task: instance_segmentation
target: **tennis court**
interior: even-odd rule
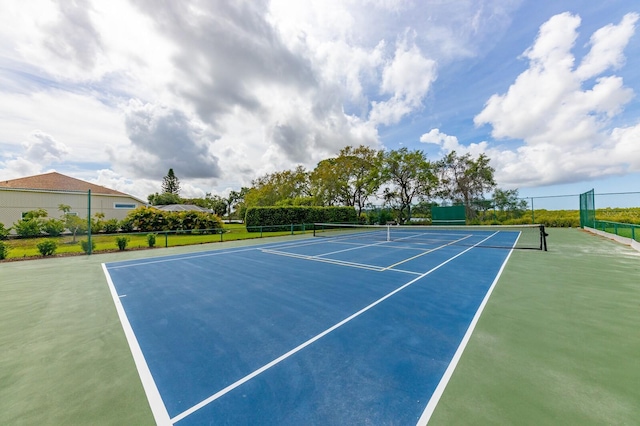
[[[509,256],[523,230],[512,228],[428,230],[383,227],[323,229],[322,238],[168,257],[105,264],[104,269],[155,418],[158,424],[410,424],[427,421],[489,294]]]
[[[549,251],[513,250],[453,373],[429,421],[430,426],[448,425],[635,424],[640,416],[640,366],[637,355],[640,351],[637,326],[640,321],[640,259],[637,251],[576,229],[550,228]],[[109,254],[0,263],[0,420],[2,424],[151,425],[156,423],[104,275],[102,264],[130,264],[205,254],[255,249],[257,243],[273,242],[266,247],[281,251],[288,246],[315,241],[307,235],[153,250],[116,252]],[[238,391],[250,397],[243,386],[266,385],[269,373],[281,378],[292,367],[302,381],[289,384],[308,397],[312,388],[338,386],[346,369],[380,358],[397,367],[399,361],[387,358],[382,350],[368,354],[343,349],[370,337],[366,334],[344,333],[381,307],[387,312],[376,338],[382,343],[405,336],[391,328],[407,321],[405,310],[391,320],[385,305],[410,298],[428,294],[425,288],[438,271],[447,270],[447,265],[390,297],[373,308],[213,402],[218,405]],[[327,352],[335,350],[340,354],[326,370],[304,360],[321,347]],[[390,424],[415,424],[414,418],[428,403],[421,398],[408,404],[411,420],[401,412]],[[335,420],[341,414],[359,411],[346,407],[353,402],[340,400],[326,419]],[[401,357],[410,361],[421,356],[412,342],[405,339]],[[361,370],[367,380],[353,386],[364,389],[380,373],[376,370]],[[403,390],[391,383],[386,389],[389,398],[401,398]],[[286,274],[272,269],[262,274],[273,282]],[[274,394],[272,399],[296,407],[304,401],[299,397],[294,404]],[[195,411],[177,424],[196,423]],[[297,306],[302,296],[297,292],[286,300]],[[210,279],[234,265],[221,261],[222,266]],[[372,424],[363,413],[353,423]],[[324,318],[322,312],[312,311],[303,315]],[[311,372],[331,371],[326,375],[307,376]],[[452,262],[484,249],[473,249]],[[285,334],[290,335],[296,328],[292,321]],[[277,315],[291,315],[288,306]],[[413,388],[433,389],[418,382]],[[244,262],[240,274],[249,273]],[[449,269],[455,277],[462,271]],[[336,296],[334,303],[347,303]],[[262,409],[253,405],[247,411]],[[392,275],[388,270],[377,275]],[[446,289],[451,297],[459,295]]]

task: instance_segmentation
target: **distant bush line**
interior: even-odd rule
[[[271,227],[270,231],[277,231],[286,230],[286,226],[277,227],[281,225],[321,223],[325,222],[334,223],[356,223],[358,219],[356,211],[354,207],[320,207],[298,206],[292,206],[290,207],[254,207],[247,209],[245,220],[245,224],[249,232],[258,232],[257,227]]]

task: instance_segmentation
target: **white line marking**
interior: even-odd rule
[[[279,251],[266,249],[260,250],[265,253],[308,260],[331,264],[351,267],[363,269],[371,270],[379,272],[383,270],[383,268],[378,266],[338,260],[322,258],[316,256],[312,256]]]
[[[273,247],[277,248],[284,247],[293,247],[323,243],[320,241],[315,241],[314,243],[302,244],[298,241],[293,242],[275,243],[265,243],[243,248],[232,248],[215,250],[211,250],[199,253],[168,255],[154,258],[142,259],[135,263],[120,264],[127,261],[122,261],[110,263],[109,268],[112,269],[117,269],[144,265],[151,264],[169,262],[221,255],[238,253],[256,250],[260,250],[261,247]]]
[[[462,340],[437,386],[416,425],[421,426],[427,425],[446,387],[451,378],[464,351],[469,341],[477,323],[500,277],[503,272],[510,257],[513,252],[519,238],[519,235],[503,263],[492,284],[486,294],[468,328]]]
[[[465,237],[460,239],[440,246],[432,249],[427,250],[423,252],[411,257],[398,262],[387,267],[383,269],[384,270],[382,271],[391,269],[399,265],[415,259],[417,258],[433,252],[454,244],[467,238],[469,237]]]
[[[173,425],[164,403],[147,364],[141,349],[130,324],[123,306],[119,299],[118,295],[105,263],[102,263],[102,267],[107,280],[110,291],[130,348],[152,412],[157,425]]]
[[[472,246],[450,258],[391,292],[362,309],[291,350],[251,373],[214,394],[188,409],[171,419],[174,423],[181,420],[250,380],[289,357],[357,317],[399,292],[457,258],[493,236],[495,233],[480,242]]]

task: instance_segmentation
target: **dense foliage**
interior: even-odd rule
[[[139,207],[129,213],[125,219],[121,223],[121,227],[125,226],[141,232],[151,232],[169,230],[209,230],[222,228],[222,223],[220,219],[216,214],[196,211],[168,212],[156,209],[152,207]]]
[[[358,219],[357,213],[353,207],[310,207],[299,206],[295,207],[254,207],[247,210],[245,222],[248,231],[253,232],[261,231],[255,227],[269,226],[271,231],[279,230],[275,225],[306,224],[325,222],[344,223],[355,223]]]
[[[3,223],[0,223],[0,240],[3,240],[7,238],[12,228],[5,228]]]
[[[0,260],[3,260],[7,258],[9,251],[10,250],[8,244],[3,241],[0,241]]]

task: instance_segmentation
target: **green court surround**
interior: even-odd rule
[[[551,229],[549,233],[549,252],[521,251],[514,252],[431,419],[432,425],[471,424],[511,425],[568,424],[592,425],[609,424],[635,424],[640,415],[640,340],[638,329],[640,322],[640,253],[617,243],[574,229]],[[256,240],[229,243],[109,254],[0,263],[0,423],[51,425],[70,424],[139,425],[154,423],[100,265],[105,262],[255,244]]]

